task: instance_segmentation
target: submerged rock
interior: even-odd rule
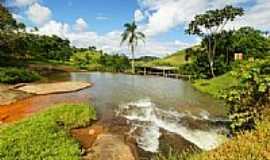
[[[92,147],[87,151],[87,155],[82,159],[89,160],[135,160],[135,158],[132,152],[132,149],[128,146],[130,145],[125,144],[123,139],[120,137],[116,135],[108,134],[100,134],[97,138]]]
[[[77,91],[90,87],[91,87],[91,83],[85,82],[73,82],[69,81],[71,82],[59,82],[55,83],[39,84],[31,84],[20,87],[19,86],[16,90],[22,91],[28,93],[40,95],[53,94],[59,93],[63,93]]]

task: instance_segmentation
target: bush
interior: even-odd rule
[[[205,54],[197,55],[197,56],[193,61],[192,63],[185,64],[180,66],[180,74],[187,75],[193,75],[194,77],[194,79],[207,79],[212,77],[212,74],[211,74],[207,56],[206,57],[206,52]],[[214,71],[216,75],[217,76],[221,75],[231,70],[232,69],[230,65],[227,65],[225,61],[225,57],[222,55],[215,59],[214,67]]]
[[[28,160],[55,159],[61,160],[65,159],[70,160],[80,160],[80,145],[76,141],[71,138],[69,134],[69,129],[77,127],[86,126],[89,122],[91,120],[95,119],[95,112],[93,108],[87,105],[60,105],[52,108],[31,118],[0,128],[0,160],[16,160],[14,159]]]
[[[102,52],[96,51],[86,51],[82,52],[78,52],[74,54],[71,58],[71,62],[76,66],[82,69],[86,69],[90,71],[99,71],[118,72],[123,72],[128,69],[130,68],[129,59],[124,55],[113,55],[103,54]]]
[[[240,84],[229,89],[224,91],[223,95],[220,97],[224,98],[229,105],[230,109],[229,115],[232,122],[231,127],[232,131],[238,131],[244,129],[253,129],[255,125],[256,120],[261,120],[262,112],[265,108],[270,102],[270,75],[267,70],[270,64],[269,60],[263,61],[262,60],[251,64],[251,63],[246,64],[241,67],[241,70],[236,73],[237,76],[240,80]]]
[[[42,77],[39,74],[33,71],[29,71],[25,69],[17,68],[0,68],[0,82],[3,83],[13,84],[20,83],[26,83],[35,81],[40,79]]]

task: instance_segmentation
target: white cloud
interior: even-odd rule
[[[31,5],[39,0],[14,0],[13,3],[17,6],[21,7],[22,6],[27,6]]]
[[[148,22],[145,27],[145,33],[149,36],[153,36],[166,32],[175,27],[181,24],[184,24],[188,22],[195,14],[200,13],[206,8],[207,8],[207,3],[205,3],[205,0],[193,0],[188,2],[185,0],[155,0],[157,1],[151,0],[140,0],[141,4],[147,10],[152,13],[148,18]]]
[[[18,14],[12,13],[13,19],[14,17],[17,21],[22,22],[24,19],[24,17]]]
[[[33,22],[39,25],[41,25],[45,23],[50,20],[52,14],[51,10],[47,7],[43,6],[38,3],[35,3],[29,7],[26,13],[29,19]]]
[[[108,20],[109,18],[105,16],[97,16],[96,19],[99,20]]]
[[[230,0],[226,1],[222,0],[194,0],[190,1],[182,0],[138,0],[141,8],[145,10],[145,12],[149,14],[147,23],[143,27],[145,33],[149,36],[155,36],[168,31],[180,25],[185,26],[191,21],[196,14],[202,13],[209,9],[220,8],[230,4],[236,6],[245,6],[245,3],[252,2],[256,5],[251,6],[246,10],[246,14],[242,18],[238,18],[235,22],[230,24],[230,28],[240,26],[248,25],[262,29],[270,29],[270,0]]]
[[[74,46],[84,48],[91,46],[95,46],[99,49],[101,49],[109,53],[124,53],[130,57],[130,53],[128,48],[126,45],[120,46],[121,35],[121,31],[114,31],[101,35],[95,32],[87,31],[77,32],[74,28],[69,25],[65,23],[57,22],[52,20],[39,28],[38,34],[49,35],[56,35],[65,39],[69,39]],[[136,51],[136,57],[145,55],[158,56],[163,56],[167,54],[175,52],[179,49],[189,47],[190,45],[180,41],[164,42],[160,42],[154,39],[147,39],[145,45],[142,43],[139,45]]]
[[[270,1],[268,0],[257,0],[255,5],[250,8],[247,11],[246,9],[246,14],[242,17],[237,19],[236,21],[229,24],[228,28],[238,28],[244,26],[251,26],[259,29],[266,30],[270,31]]]
[[[78,18],[76,21],[75,26],[74,24],[74,29],[79,32],[81,32],[85,31],[88,27],[88,23],[82,18]]]
[[[41,34],[52,36],[50,35],[56,35],[63,38],[69,38],[67,37],[70,31],[70,26],[68,24],[54,21],[55,20],[52,20],[50,21],[41,27],[40,27],[38,32]]]
[[[140,22],[145,19],[145,17],[142,11],[138,9],[134,12],[134,19],[136,22]]]

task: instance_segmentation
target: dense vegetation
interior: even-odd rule
[[[71,58],[71,63],[81,69],[85,69],[91,71],[99,71],[118,72],[122,72],[127,71],[130,67],[129,61],[128,57],[124,55],[120,55],[116,54],[115,55],[111,55],[104,53],[101,51],[99,51],[91,49],[92,50],[81,51],[75,52]]]
[[[218,159],[231,160],[240,159],[251,160],[255,159],[262,160],[270,158],[269,151],[269,135],[270,121],[269,117],[270,97],[270,38],[263,32],[250,27],[244,27],[237,30],[221,31],[208,36],[202,35],[204,38],[199,47],[187,49],[185,53],[186,57],[190,58],[189,62],[180,66],[179,72],[183,74],[188,74],[192,73],[196,79],[193,83],[194,87],[203,92],[224,100],[228,104],[229,110],[228,116],[230,120],[230,127],[233,138],[228,140],[225,144],[212,151],[206,152],[198,152],[194,151],[181,153],[177,153],[171,152],[167,155],[160,155],[155,159],[162,160],[214,160]],[[196,29],[196,25],[206,25],[201,22],[193,21],[189,29],[194,33],[199,33]],[[217,11],[209,11],[205,14],[199,15],[197,20],[212,17],[208,14],[216,13]],[[243,59],[235,59],[235,53],[243,53]],[[209,47],[209,44],[215,46],[215,48]],[[213,65],[211,70],[211,60]],[[213,76],[219,76],[213,78]]]
[[[216,47],[216,52],[214,62],[213,70],[216,76],[222,75],[233,69],[237,67],[238,62],[235,62],[234,53],[243,53],[243,60],[254,59],[261,59],[269,55],[270,47],[270,43],[269,39],[265,36],[264,32],[254,29],[250,27],[244,27],[237,30],[224,31],[218,36],[223,37],[217,40],[218,45]],[[189,50],[189,55],[191,58],[193,63],[188,63],[184,65],[180,66],[180,73],[185,74],[192,73],[196,79],[208,79],[212,77],[210,66],[207,56],[207,46],[204,44],[207,42],[202,41],[200,48],[192,49]]]
[[[0,21],[1,19],[0,28],[0,67],[2,67],[0,71],[1,76],[0,81],[2,83],[11,83],[30,82],[40,79],[37,73],[32,71],[28,68],[28,64],[39,62],[49,63],[54,62],[52,63],[68,64],[75,67],[92,71],[124,72],[130,69],[129,60],[127,56],[118,54],[112,55],[106,54],[92,46],[86,49],[73,47],[69,40],[61,38],[55,35],[50,36],[37,34],[39,29],[35,28],[30,31],[26,31],[26,26],[22,23],[17,22],[13,17],[10,11],[0,2]]]
[[[6,83],[10,84],[23,83],[32,82],[40,79],[41,78],[38,73],[24,69],[13,68],[11,67],[1,68],[0,66],[0,83]]]
[[[23,159],[33,160],[46,159],[65,159],[80,160],[80,145],[74,140],[73,140],[69,134],[69,130],[73,128],[78,127],[86,126],[90,121],[95,119],[95,112],[92,106],[84,105],[69,105],[65,105],[53,106],[52,108],[44,112],[22,121],[12,124],[0,128],[0,159],[6,160]]]
[[[229,116],[231,120],[231,129],[234,131],[253,129],[255,126],[256,121],[263,119],[262,115],[265,108],[269,107],[270,103],[270,59],[265,60],[260,60],[252,63],[242,64],[240,65],[241,70],[236,72],[236,78],[241,82],[237,85],[229,88],[223,91],[222,99],[223,97],[230,107],[230,111]]]

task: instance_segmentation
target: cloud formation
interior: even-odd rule
[[[27,15],[29,20],[30,20],[36,24],[39,25],[41,25],[49,21],[52,15],[52,11],[47,7],[43,6],[38,3],[35,3],[31,5],[26,12]]]
[[[124,53],[129,55],[129,51],[126,45],[120,46],[121,35],[121,31],[112,31],[108,33],[101,35],[95,32],[87,31],[81,31],[79,32],[72,27],[68,24],[52,20],[39,28],[38,34],[47,35],[56,35],[65,39],[69,39],[74,46],[84,48],[91,46],[95,46],[99,49],[101,49],[109,53]],[[179,41],[175,42],[174,41],[170,42],[159,42],[153,39],[148,39],[146,45],[141,44],[136,51],[136,55],[137,57],[145,55],[160,56],[174,52],[181,48],[189,47],[190,45]]]
[[[231,29],[232,28],[249,25],[255,27],[262,29],[270,29],[270,11],[270,0],[227,0],[229,1],[221,0],[194,0],[190,1],[182,0],[138,0],[138,2],[148,15],[148,20],[144,27],[144,31],[146,32],[148,36],[155,36],[168,31],[180,25],[185,26],[191,21],[196,14],[202,13],[206,11],[206,10],[225,7],[227,5],[241,6],[249,2],[256,2],[250,7],[246,8],[246,13],[243,17],[239,18],[233,23],[230,24]]]
[[[142,11],[138,9],[136,11],[135,9],[134,15],[134,19],[136,22],[140,22],[145,19],[145,17]]]
[[[86,30],[88,27],[88,23],[82,18],[78,18],[75,23],[74,27],[74,31],[75,30],[79,32],[82,32]]]
[[[237,18],[235,22],[229,23],[227,28],[238,28],[242,26],[251,26],[265,30],[270,30],[270,0],[230,0],[226,1],[222,0],[194,0],[190,1],[182,0],[137,0],[140,6],[134,13],[134,19],[138,22],[140,30],[146,33],[147,37],[146,44],[138,46],[136,53],[137,56],[147,55],[158,56],[162,56],[193,45],[180,41],[182,40],[159,41],[158,39],[160,34],[165,33],[179,26],[184,27],[191,21],[196,14],[202,13],[209,9],[222,8],[226,5],[230,4],[236,6],[244,6],[246,11],[244,16],[240,18]],[[125,46],[120,46],[121,34],[121,30],[114,30],[110,32],[102,34],[92,31],[88,29],[89,24],[82,18],[78,18],[73,24],[69,24],[51,19],[52,13],[50,9],[41,5],[35,0],[14,0],[21,4],[28,5],[27,15],[29,19],[39,25],[39,30],[38,34],[57,35],[65,39],[69,39],[73,46],[85,48],[83,47],[95,46],[98,48],[110,53],[125,53],[129,56],[129,49]],[[104,20],[108,19],[100,14],[95,18],[98,20]],[[194,43],[198,43],[199,39],[194,41]]]
[[[13,3],[17,6],[21,7],[24,6],[28,6],[37,2],[39,0],[14,0]]]

